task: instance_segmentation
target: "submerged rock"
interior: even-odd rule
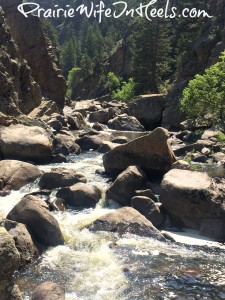
[[[42,175],[42,176],[39,182],[39,185],[41,189],[54,189],[56,188],[70,186],[79,182],[81,182],[86,183],[86,179],[83,175],[76,172],[75,170],[63,168],[55,168],[51,170]]]
[[[5,159],[15,159],[25,161],[31,161],[42,164],[49,163],[52,159],[52,148],[51,143],[49,137],[47,133],[43,128],[35,126],[31,127],[19,124],[17,125],[12,125],[1,130],[0,135],[0,144],[3,155]]]
[[[173,169],[164,176],[161,187],[162,188],[160,200],[169,213],[172,220],[175,225],[178,224],[188,228],[199,230],[201,234],[219,240],[225,240],[225,205],[223,200],[224,196],[220,194],[210,177],[206,173],[183,170]]]
[[[92,231],[102,231],[117,232],[121,235],[128,233],[134,234],[147,237],[152,237],[162,241],[167,240],[163,236],[152,224],[149,220],[148,220],[136,210],[130,207],[124,207],[117,210],[106,214],[94,221],[89,228]]]
[[[65,300],[65,289],[58,285],[52,282],[45,282],[40,285],[37,288],[32,295],[31,300]]]
[[[68,205],[74,207],[82,207],[86,208],[93,207],[97,204],[101,197],[101,192],[95,187],[90,186],[84,183],[78,183],[69,187],[63,188],[58,191],[56,195],[56,197],[61,198],[65,201],[66,205]]]
[[[119,175],[118,176],[114,182],[108,189],[106,192],[106,198],[109,199],[113,200],[124,206],[130,206],[131,204],[131,198],[135,195],[135,191],[140,189],[143,188],[147,178],[146,174],[144,173],[142,169],[136,166],[130,166],[123,172]]]
[[[2,190],[3,188],[7,190],[18,190],[25,185],[29,183],[42,176],[42,172],[38,167],[31,164],[15,160],[2,160],[4,161],[0,161],[0,177],[2,181],[2,187],[1,185]]]
[[[35,196],[29,195],[23,198],[8,214],[7,219],[21,223],[26,225],[32,237],[35,240],[42,245],[47,246],[56,246],[64,243],[64,239],[57,221],[51,213],[49,212],[48,207],[44,200]]]
[[[172,165],[176,160],[173,152],[167,140],[168,136],[168,131],[162,128],[158,128],[149,134],[142,137],[136,139],[126,144],[117,147],[103,156],[103,162],[106,172],[114,174],[117,174],[121,172],[131,165],[139,165],[149,176],[156,175],[162,175],[169,171]]]

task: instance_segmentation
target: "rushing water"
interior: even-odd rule
[[[23,299],[28,300],[34,289],[43,281],[52,280],[66,287],[66,300],[130,300],[191,299],[225,299],[225,251],[214,248],[206,249],[194,246],[186,246],[173,243],[162,243],[149,238],[143,238],[132,235],[128,235],[121,237],[115,234],[102,232],[96,233],[89,232],[85,227],[98,217],[107,212],[116,208],[112,202],[107,208],[103,198],[95,209],[89,209],[81,211],[71,210],[55,213],[65,238],[65,245],[49,249],[35,262],[28,266],[17,275],[17,282],[23,294]],[[45,170],[55,167],[61,167],[72,168],[85,175],[89,184],[94,184],[104,190],[109,186],[108,179],[94,172],[102,165],[102,154],[90,151],[78,156],[70,156],[71,163],[42,166],[41,168]],[[0,216],[5,216],[16,203],[27,193],[36,189],[38,185],[32,184],[4,198],[0,198]]]

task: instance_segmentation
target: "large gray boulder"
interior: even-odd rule
[[[56,188],[70,186],[79,182],[81,182],[86,183],[86,179],[83,175],[76,172],[75,170],[63,168],[56,168],[44,173],[39,182],[39,185],[41,189],[54,189]]]
[[[65,300],[65,289],[58,285],[52,282],[45,282],[41,284],[37,287],[37,288],[32,295],[31,300]]]
[[[68,187],[66,187],[61,189],[57,192],[56,196],[63,199],[67,205],[74,207],[85,207],[83,208],[95,207],[101,197],[101,192],[96,187],[90,186],[84,183],[78,183]]]
[[[161,187],[161,201],[163,205],[169,213],[172,220],[175,225],[178,224],[188,228],[199,230],[201,234],[208,236],[217,240],[225,240],[225,204],[223,200],[224,196],[221,194],[212,180],[206,173],[194,172],[187,170],[173,169],[164,176]]]
[[[48,206],[45,201],[35,196],[29,195],[23,198],[8,214],[7,219],[21,223],[25,224],[31,234],[32,238],[42,245],[47,246],[56,246],[64,243],[64,239],[57,221],[49,211]]]
[[[11,299],[14,300],[18,300],[22,299],[22,297],[19,291],[17,286],[13,283],[12,277],[15,271],[19,268],[20,260],[20,255],[15,245],[15,243],[12,237],[11,236],[4,227],[0,226],[0,299],[5,300]]]
[[[2,160],[4,161],[0,161],[0,177],[3,183],[2,189],[3,188],[9,190],[18,190],[23,186],[33,181],[41,176],[42,176],[42,172],[38,167],[28,163],[14,160]]]
[[[165,95],[141,95],[143,96],[138,96],[135,100],[128,105],[128,114],[134,116],[146,129],[151,130],[152,130],[161,125],[161,124],[163,113],[165,106]]]
[[[164,174],[170,170],[172,165],[176,160],[173,152],[167,140],[168,136],[168,131],[162,128],[158,128],[149,134],[142,137],[136,139],[126,144],[121,145],[110,151],[103,156],[103,162],[106,172],[114,174],[117,174],[123,171],[128,167],[132,165],[139,165],[149,176],[156,175],[160,175]]]
[[[3,225],[9,233],[13,238],[15,243],[15,245],[20,254],[20,259],[19,266],[20,268],[25,266],[36,258],[37,258],[39,254],[37,249],[25,225],[23,224],[8,220],[3,221]]]
[[[94,150],[98,150],[104,141],[109,141],[111,137],[111,135],[107,133],[102,133],[96,132],[98,133],[90,132],[92,133],[79,137],[76,141],[76,142],[80,147],[83,150],[88,150],[92,149]]]
[[[117,116],[109,121],[107,124],[110,129],[112,129],[120,131],[144,131],[145,129],[137,119],[133,116],[128,116],[127,114],[123,114],[118,116]]]
[[[92,231],[102,231],[117,232],[121,235],[128,233],[134,234],[147,237],[151,237],[155,238],[159,240],[165,241],[165,239],[161,233],[155,228],[149,220],[148,220],[136,210],[130,207],[124,207],[117,210],[106,214],[94,221],[89,228]]]
[[[75,143],[75,136],[71,133],[69,131],[65,131],[67,132],[57,134],[54,139],[53,142],[53,153],[57,155],[58,154],[68,155],[71,154],[80,154],[80,147],[79,145]]]
[[[135,195],[135,191],[143,188],[147,178],[146,174],[139,167],[135,166],[130,166],[123,172],[119,175],[118,176],[114,182],[108,189],[106,192],[106,198],[109,199],[113,200],[124,206],[130,206],[131,204],[131,198]]]
[[[35,126],[30,127],[24,125],[19,124],[15,125],[11,125],[10,127],[3,128],[0,133],[0,144],[3,155],[5,159],[15,159],[23,161],[32,161],[40,164],[49,163],[52,158],[52,148],[51,144],[50,139],[47,133],[43,128]]]

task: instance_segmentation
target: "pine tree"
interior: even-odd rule
[[[140,19],[138,29],[134,35],[133,44],[133,74],[135,81],[137,84],[137,93],[149,92],[154,93],[158,93],[160,89],[160,86],[166,78],[170,71],[171,59],[170,57],[171,53],[171,39],[169,33],[169,27],[168,22],[164,19],[157,18],[151,21],[144,19]]]

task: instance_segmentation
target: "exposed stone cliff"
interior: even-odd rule
[[[6,25],[3,12],[0,6],[0,111],[8,115],[19,115],[21,112],[25,114],[28,113],[41,103],[41,93],[38,85],[33,79],[31,75],[31,70],[21,55],[18,48],[12,39],[9,29]]]
[[[97,65],[94,69],[92,74],[88,76],[88,77],[81,81],[77,80],[73,87],[72,94],[72,98],[75,99],[79,97],[83,99],[88,99],[100,96],[107,92],[106,88],[102,83],[100,74],[106,75],[110,72],[114,72],[117,76],[121,76],[127,79],[131,74],[131,58],[130,43],[130,39],[132,28],[127,32],[125,39],[119,42],[115,48],[109,54],[103,65],[101,67]]]
[[[32,76],[39,85],[43,96],[56,102],[61,107],[64,105],[66,89],[66,85],[60,69],[53,60],[51,56],[50,50],[43,32],[39,18],[34,16],[30,16],[26,19],[17,9],[17,7],[23,0],[0,0],[0,4],[3,8],[10,31],[10,32],[20,51],[22,57],[26,59],[32,71]]]
[[[166,100],[164,113],[162,122],[162,126],[170,128],[177,128],[182,119],[182,116],[179,110],[179,104],[182,94],[183,89],[187,85],[188,81],[192,79],[196,74],[201,73],[208,67],[218,61],[221,52],[225,50],[225,0],[213,0],[209,2],[211,2],[210,15],[215,16],[211,19],[206,20],[205,24],[195,42],[191,50],[186,53],[182,60],[179,68],[178,73],[177,79],[172,90],[169,94]]]

